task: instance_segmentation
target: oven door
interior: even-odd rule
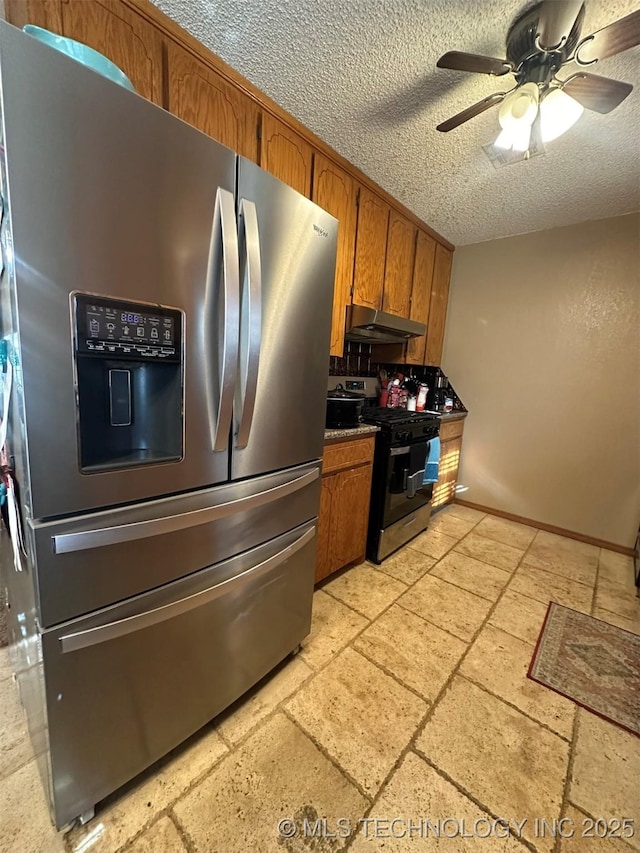
[[[428,456],[430,441],[422,438],[398,447],[391,446],[388,451],[383,520],[383,529],[409,514],[428,504],[432,496],[433,484],[423,485],[424,470]]]

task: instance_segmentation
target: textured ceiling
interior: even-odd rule
[[[436,124],[488,94],[510,88],[512,77],[499,78],[435,69],[440,54],[452,49],[504,57],[506,29],[524,5],[514,0],[288,0],[154,0],[161,9],[449,240],[459,245],[624,213],[640,209],[640,47],[600,62],[593,71],[633,83],[636,88],[628,98],[608,116],[587,111],[567,134],[548,145],[544,155],[495,170],[480,147],[494,140],[499,130],[496,107],[446,135],[435,131]],[[587,0],[583,36],[635,10],[638,0]],[[565,66],[564,78],[577,69],[573,64]]]

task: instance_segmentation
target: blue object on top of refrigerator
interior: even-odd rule
[[[330,215],[256,166],[165,111],[3,22],[0,26],[0,90],[4,144],[1,161],[6,209],[2,227],[5,266],[1,287],[3,336],[11,335],[17,351],[7,440],[19,492],[27,571],[7,569],[13,661],[57,826],[67,824],[185,739],[252,686],[300,643],[310,628],[330,328],[338,222]]]

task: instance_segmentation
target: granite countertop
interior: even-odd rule
[[[362,424],[359,426],[354,428],[338,429],[325,429],[324,434],[324,440],[327,441],[340,438],[356,438],[363,435],[372,434],[379,431],[380,427],[370,424]]]
[[[439,413],[439,417],[441,421],[447,421],[465,418],[467,417],[468,413],[467,411],[453,411],[446,413]]]

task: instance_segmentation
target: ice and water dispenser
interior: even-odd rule
[[[180,460],[183,455],[183,428],[182,311],[168,307],[142,304],[78,293],[73,296],[80,466],[82,471],[88,473]]]

